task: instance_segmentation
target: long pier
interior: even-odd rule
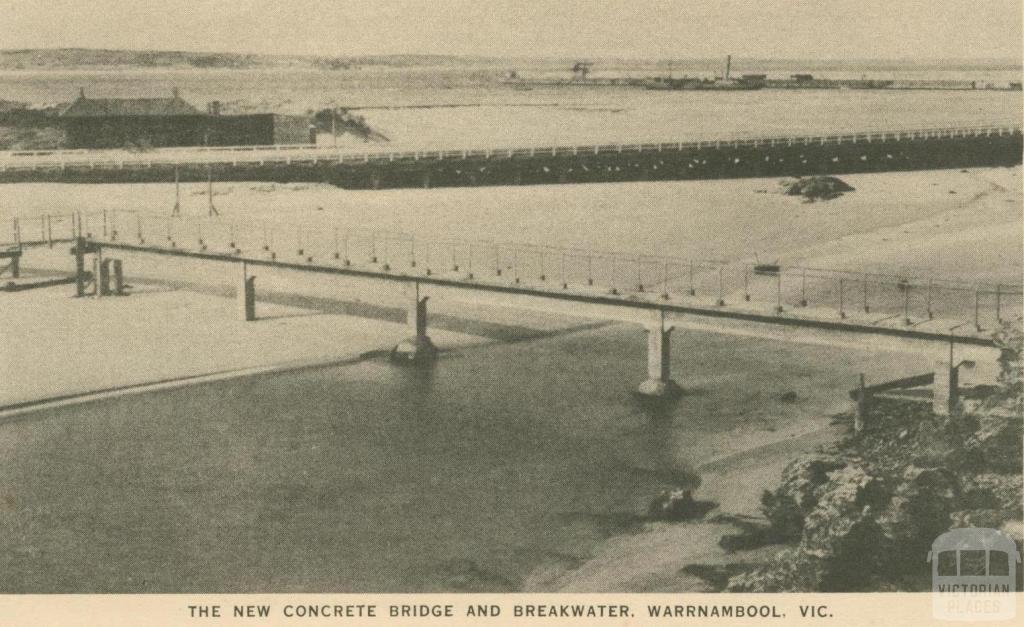
[[[120,182],[226,181],[321,182],[351,189],[417,188],[766,177],[972,167],[1010,166],[1022,163],[1022,126],[1016,122],[975,126],[893,130],[802,136],[726,137],[695,141],[402,151],[372,150],[356,151],[314,146],[286,146],[162,149],[143,152],[113,151],[24,151],[0,153],[0,183],[41,182],[111,183]]]
[[[1021,287],[800,267],[783,267],[624,254],[602,251],[465,240],[430,241],[404,234],[330,228],[292,228],[226,220],[173,217],[125,211],[84,214],[64,214],[17,221],[0,232],[0,249],[21,252],[32,247],[72,243],[76,294],[102,296],[125,289],[123,259],[111,255],[151,255],[218,263],[235,266],[239,317],[247,321],[256,319],[256,284],[249,270],[259,267],[314,274],[409,286],[408,336],[395,349],[396,356],[418,362],[435,352],[428,334],[427,298],[422,292],[431,287],[533,298],[648,312],[648,378],[639,391],[650,396],[668,396],[678,389],[671,377],[669,354],[673,319],[684,317],[811,329],[836,333],[900,338],[933,344],[941,357],[952,344],[994,347],[993,333],[1004,324],[1020,324],[1019,312],[1024,303]],[[941,368],[955,368],[940,359],[935,381],[957,381]],[[948,404],[957,391],[946,390],[934,397]],[[938,412],[950,412],[950,406],[936,408]]]

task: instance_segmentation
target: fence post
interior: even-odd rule
[[[749,292],[749,266],[745,263],[743,268],[744,274],[744,300],[748,302],[751,300]]]
[[[845,319],[846,316],[844,308],[844,291],[845,287],[843,278],[839,278],[839,315],[841,319]]]
[[[1002,322],[1001,315],[1001,284],[997,284],[996,287],[995,297],[996,299],[995,303],[996,317],[997,322],[1000,323]]]
[[[802,268],[801,289],[801,299],[800,303],[801,307],[808,307],[808,302],[806,296],[806,268]]]

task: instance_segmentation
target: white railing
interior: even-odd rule
[[[0,170],[64,169],[68,167],[115,169],[178,165],[226,165],[278,163],[359,163],[430,160],[498,159],[589,154],[667,152],[709,148],[780,147],[807,145],[830,145],[1022,134],[1021,123],[1005,122],[968,126],[865,130],[843,134],[758,136],[737,134],[709,139],[666,142],[501,147],[497,148],[445,148],[393,151],[381,149],[357,151],[333,147],[300,145],[160,148],[144,152],[113,150],[0,151]]]

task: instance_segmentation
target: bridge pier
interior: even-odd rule
[[[113,293],[120,296],[125,294],[125,287],[123,271],[123,265],[122,260],[118,259],[111,260],[112,272]]]
[[[10,272],[12,278],[16,279],[20,278],[20,257],[22,253],[21,250],[13,250],[11,251],[0,251],[0,260],[5,259],[9,259],[7,268],[0,268],[0,274],[3,274],[6,270]]]
[[[952,363],[952,350],[949,360],[943,359],[936,362],[934,380],[932,385],[933,391],[933,414],[940,416],[948,416],[956,414],[959,409],[959,368]]]
[[[76,297],[86,297],[86,290],[90,282],[94,283],[96,289],[94,293],[97,297],[102,295],[99,282],[99,273],[102,262],[101,248],[94,244],[90,244],[85,237],[75,237],[75,243],[70,252],[75,257],[75,271]],[[87,254],[97,254],[93,273],[86,270],[86,258]],[[109,292],[109,273],[106,285]]]
[[[111,260],[103,258],[101,250],[97,250],[96,257],[93,262],[93,275],[95,279],[95,287],[94,296],[97,298],[110,295],[110,289]]]
[[[236,292],[239,319],[244,322],[253,321],[256,319],[255,308],[255,277],[248,276],[247,271],[247,263],[240,263],[241,269]]]
[[[421,297],[419,282],[414,284],[412,298],[407,313],[407,325],[412,332],[411,337],[403,340],[392,350],[392,356],[393,361],[422,363],[431,360],[436,356],[437,350],[427,334],[427,296]]]
[[[680,387],[671,379],[670,366],[670,338],[673,327],[665,325],[665,313],[662,309],[655,312],[655,318],[647,327],[648,339],[647,362],[648,378],[639,387],[638,392],[643,396],[659,398],[674,397],[681,393]]]

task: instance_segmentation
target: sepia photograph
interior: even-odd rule
[[[826,619],[831,592],[924,599],[919,620],[1011,619],[1022,587],[1024,367],[1024,196],[1022,192],[1022,6],[1019,0],[290,0],[0,1],[0,625],[28,594],[42,607],[67,595],[183,595],[171,618],[388,619],[601,620]],[[256,610],[188,598],[210,595],[283,595]],[[778,606],[760,593],[799,594],[820,604]],[[304,602],[296,595],[340,595],[337,601]],[[375,603],[375,595],[403,595],[404,603]]]

